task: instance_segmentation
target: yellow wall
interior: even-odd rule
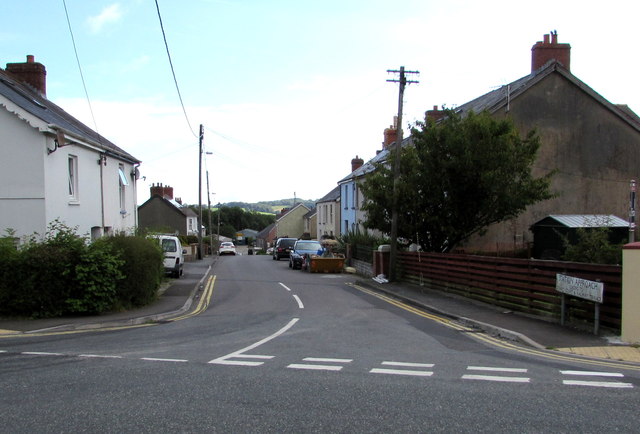
[[[640,343],[640,246],[640,242],[625,245],[623,251],[623,270],[622,293],[622,340],[629,343]]]

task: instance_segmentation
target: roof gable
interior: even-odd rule
[[[613,104],[600,95],[565,68],[559,62],[551,60],[541,68],[519,79],[457,107],[455,110],[463,115],[471,111],[477,113],[486,110],[491,113],[495,113],[500,110],[508,110],[510,103],[538,83],[554,73],[559,74],[597,101],[638,131],[640,131],[640,119],[628,106]]]

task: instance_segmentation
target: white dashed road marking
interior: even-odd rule
[[[413,376],[417,376],[428,377],[433,375],[433,371],[429,370],[405,369],[381,368],[373,368],[368,372],[378,374],[398,375]],[[385,366],[394,366],[397,368],[433,368],[435,364],[405,362],[383,361],[381,364]]]
[[[461,379],[470,380],[490,381],[499,382],[524,383],[529,383],[531,378],[525,377],[501,376],[495,375],[488,375],[464,374]],[[526,373],[528,369],[514,368],[488,367],[471,366],[467,366],[467,371],[493,372],[508,373]]]
[[[592,387],[613,388],[634,388],[633,384],[614,381],[609,382],[603,381],[573,380],[563,380],[563,385]],[[565,375],[586,377],[584,376],[599,377],[622,378],[625,376],[620,373],[585,371],[576,371],[569,370],[565,371],[560,371],[561,374]]]

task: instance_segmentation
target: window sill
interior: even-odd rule
[[[69,199],[68,204],[68,205],[73,206],[78,206],[80,205],[80,201],[76,199]]]

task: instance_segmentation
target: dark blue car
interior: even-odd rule
[[[300,269],[302,265],[303,259],[306,255],[315,254],[321,249],[321,243],[315,240],[297,240],[294,245],[293,249],[290,253],[289,260],[289,267],[293,269]]]

